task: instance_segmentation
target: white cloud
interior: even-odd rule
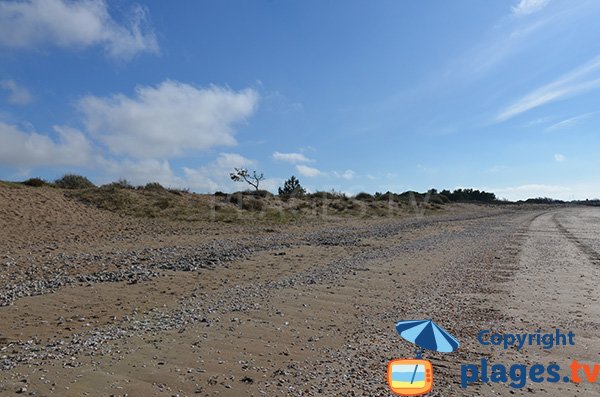
[[[258,101],[258,95],[252,88],[236,92],[230,89],[213,86],[206,88],[200,88],[174,81],[168,80],[156,87],[142,86],[136,88],[134,97],[117,94],[110,97],[87,96],[79,101],[78,106],[83,113],[87,129],[114,153],[139,158],[167,158],[185,155],[194,150],[204,150],[218,146],[231,146],[237,144],[233,134],[235,125],[243,121],[253,113]]]
[[[55,126],[54,129],[58,136],[58,141],[52,140],[49,136],[31,132],[24,132],[15,126],[0,122],[0,164],[21,168],[28,168],[38,166],[90,166],[96,160],[93,151],[92,145],[80,131],[72,128],[61,126]]]
[[[588,113],[573,117],[569,118],[553,124],[546,129],[549,131],[559,129],[567,128],[577,124],[580,121],[587,118],[593,114],[595,113],[593,112],[589,113]]]
[[[0,83],[0,88],[8,92],[8,102],[12,104],[19,105],[26,105],[32,102],[33,98],[32,94],[30,93],[28,89],[19,85],[13,80],[2,80]]]
[[[340,179],[350,180],[356,177],[356,172],[350,169],[348,169],[342,172],[334,171],[323,171],[315,167],[308,166],[303,164],[297,164],[295,168],[300,175],[311,178],[320,176],[325,177],[342,178]],[[295,156],[296,155],[300,155],[304,161],[314,161],[306,158],[302,155],[295,153],[284,154],[275,152],[273,157],[276,158],[275,154],[284,155],[284,158],[289,158],[291,163],[292,161],[298,162],[298,160]],[[287,155],[294,155],[289,157]]]
[[[181,188],[186,187],[185,181],[181,178],[175,175],[168,161],[164,160],[163,161],[150,159],[135,161],[127,159],[121,161],[109,160],[103,160],[100,164],[106,179],[104,182],[111,182],[120,179],[125,179],[134,185],[144,185],[150,182],[157,182],[167,187]]]
[[[564,162],[566,160],[566,156],[562,154],[555,154],[554,157],[555,161],[558,162]]]
[[[250,168],[255,166],[255,162],[239,154],[233,153],[221,153],[215,161],[206,165],[194,169],[186,167],[183,168],[187,184],[192,190],[206,192],[243,190],[247,187],[240,184],[231,181],[229,175],[235,168]]]
[[[291,163],[308,162],[312,162],[313,160],[308,158],[301,153],[285,153],[277,152],[277,151],[272,154],[273,159],[280,161],[288,162]]]
[[[497,197],[504,198],[512,201],[523,200],[529,198],[548,197],[563,200],[582,200],[587,198],[591,199],[600,197],[600,185],[595,182],[588,182],[578,184],[566,185],[528,184],[510,187],[498,188],[483,188],[483,190],[496,193]]]
[[[344,172],[332,171],[322,171],[317,168],[304,165],[296,165],[296,169],[300,175],[307,177],[315,177],[320,176],[325,177],[342,178],[340,179],[350,180],[356,177],[356,172],[350,169],[345,170]]]
[[[0,164],[15,168],[25,173],[35,167],[49,167],[92,168],[98,171],[99,181],[103,183],[124,178],[137,185],[155,181],[167,186],[178,187],[188,187],[195,191],[203,192],[219,190],[229,191],[245,189],[249,186],[233,183],[228,176],[235,166],[254,169],[256,162],[234,153],[222,153],[212,162],[203,166],[172,169],[168,159],[175,156],[185,156],[189,159],[190,151],[209,149],[219,145],[234,145],[236,141],[233,136],[235,125],[253,113],[258,101],[258,95],[250,89],[237,92],[230,89],[217,87],[199,88],[172,81],[167,81],[156,87],[138,87],[132,97],[119,94],[104,98],[91,96],[85,97],[78,102],[86,128],[83,132],[66,126],[54,126],[54,134],[40,134],[32,128],[19,127],[0,121]],[[262,181],[261,188],[274,191],[281,181],[273,178]]]
[[[557,80],[539,88],[517,101],[499,114],[496,118],[497,122],[505,121],[520,114],[548,103],[586,92],[596,88],[600,87],[600,55],[587,63],[579,67],[564,75]]]
[[[141,52],[159,52],[156,38],[150,27],[147,10],[141,6],[136,5],[126,24],[119,24],[111,17],[105,0],[83,0],[77,1],[55,0],[30,0],[26,1],[0,1],[0,46],[29,49],[41,47],[48,44],[64,48],[85,48],[98,45],[102,46],[110,57],[122,59],[129,59]]]
[[[518,4],[512,7],[512,11],[514,15],[519,16],[524,16],[532,14],[537,12],[546,7],[550,0],[520,0]]]
[[[215,161],[197,168],[193,168],[183,167],[185,178],[183,183],[184,187],[188,187],[192,190],[198,192],[208,192],[212,193],[216,191],[232,192],[242,190],[251,189],[253,188],[249,185],[231,181],[230,174],[235,168],[247,168],[252,172],[254,167],[256,167],[256,162],[239,154],[233,153],[221,153]],[[267,178],[260,182],[260,189],[268,190],[274,192],[281,182],[281,180],[274,178]]]
[[[342,178],[349,180],[354,178],[356,174],[353,170],[348,169],[342,173]]]
[[[332,172],[333,176],[344,179],[349,180],[353,179],[356,175],[356,174],[353,170],[349,169],[341,173],[334,171]]]
[[[323,172],[322,172],[316,168],[307,166],[305,165],[296,165],[296,168],[299,174],[303,176],[310,177],[315,177],[323,174]]]

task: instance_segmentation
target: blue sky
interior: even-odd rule
[[[597,128],[600,117],[600,2],[592,0],[434,1],[139,1],[1,0],[0,5],[0,179],[21,180],[34,175],[53,179],[67,172],[83,173],[99,184],[125,177],[138,185],[152,180],[201,192],[241,189],[227,179],[234,166],[264,171],[266,188],[274,190],[288,177],[295,174],[309,190],[334,189],[350,193],[472,187],[496,192],[498,196],[513,199],[543,196],[567,199],[600,197],[600,137]]]

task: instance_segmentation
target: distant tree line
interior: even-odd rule
[[[407,191],[402,193],[384,192],[386,193],[377,192],[373,195],[365,192],[358,193],[353,198],[363,201],[390,201],[405,202],[414,201],[418,203],[427,202],[434,204],[443,204],[449,202],[479,202],[488,203],[499,202],[495,194],[475,189],[456,189],[452,191],[445,189],[441,191],[433,188],[424,193],[413,191]],[[286,199],[296,197],[338,199],[348,199],[345,193],[333,191],[320,191],[308,193],[295,176],[290,176],[278,190],[278,195]],[[53,182],[48,182],[40,178],[30,178],[21,184],[35,187],[52,186],[67,189],[87,189],[96,188],[96,185],[83,175],[67,174]],[[229,177],[236,182],[244,182],[253,188],[253,191],[239,192],[247,195],[252,195],[256,197],[266,197],[272,194],[265,190],[260,190],[260,183],[265,179],[264,174],[242,168],[235,168]],[[173,193],[182,193],[189,192],[189,189],[177,189],[165,188],[157,182],[149,183],[144,186],[135,187],[126,180],[121,180],[101,186],[102,189],[139,189],[158,191],[167,190]],[[563,201],[542,197],[529,199],[525,203],[559,203]],[[587,200],[579,204],[594,205],[600,205],[599,200]],[[227,193],[216,192],[215,195],[227,196]]]
[[[544,204],[559,204],[564,203],[564,201],[550,198],[546,197],[540,197],[536,198],[530,198],[524,201],[525,203]]]
[[[449,201],[456,202],[476,201],[479,202],[487,202],[489,203],[497,201],[496,195],[493,193],[482,191],[475,189],[457,189],[452,192],[448,190],[442,190],[439,194],[447,197]]]

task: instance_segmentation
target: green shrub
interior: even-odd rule
[[[422,202],[423,200],[424,194],[414,191],[406,191],[397,196],[401,199],[399,200],[406,201],[410,201],[414,200],[417,202]]]
[[[311,198],[328,199],[333,199],[334,197],[330,192],[324,191],[318,191],[311,193],[307,194],[307,197]]]
[[[336,190],[332,190],[330,191],[318,191],[307,195],[311,198],[330,199],[342,199],[347,200],[348,198],[344,193],[335,191]]]
[[[376,193],[375,198],[376,200],[385,201],[398,201],[399,198],[397,194],[392,193],[392,192],[389,191],[385,193]]]
[[[231,203],[240,207],[245,210],[254,211],[260,211],[265,207],[265,203],[260,199],[261,196],[257,195],[249,194],[249,192],[238,192],[231,194],[228,198]]]
[[[373,198],[374,197],[370,194],[365,192],[361,192],[355,196],[355,199],[365,201],[372,200]]]
[[[147,183],[144,187],[145,190],[158,191],[164,191],[166,190],[160,183],[156,182],[149,182],[151,183]]]
[[[259,198],[264,198],[272,196],[272,195],[269,191],[265,190],[253,190],[255,191],[247,190],[249,191],[244,191],[242,194],[245,196],[251,196]]]
[[[134,187],[125,179],[119,179],[118,181],[103,185],[102,184],[102,188],[123,189],[133,189]]]
[[[247,198],[243,200],[242,205],[242,209],[250,211],[261,211],[264,207],[264,205],[262,201],[258,199],[254,198]]]
[[[430,203],[435,204],[443,204],[446,202],[441,198],[444,197],[445,199],[445,196],[437,195],[432,195],[429,200]],[[447,201],[447,198],[446,199]]]
[[[96,187],[89,179],[83,176],[74,174],[65,174],[62,178],[58,179],[54,182],[57,187],[65,189],[83,189]]]
[[[238,204],[244,200],[250,198],[254,198],[259,199],[269,197],[273,195],[266,190],[248,191],[240,191],[232,193],[229,197],[229,201],[234,204]]]
[[[450,200],[449,199],[446,195],[440,194],[438,194],[437,197],[439,197],[442,202],[445,203],[449,203]]]
[[[49,184],[44,180],[40,178],[36,177],[32,178],[30,178],[22,182],[23,185],[34,187],[41,187]]]
[[[190,189],[188,188],[168,188],[167,191],[173,194],[181,196],[190,192]]]

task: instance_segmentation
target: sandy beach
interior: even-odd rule
[[[531,364],[560,361],[566,368],[573,357],[588,363],[598,359],[597,281],[599,210],[582,207],[560,208],[455,205],[436,215],[372,219],[343,219],[287,225],[259,226],[204,222],[189,224],[130,218],[93,208],[67,198],[54,190],[2,189],[2,237],[0,355],[0,394],[148,396],[152,395],[259,396],[387,396],[386,367],[390,359],[414,356],[414,346],[400,339],[393,326],[397,320],[431,318],[458,337],[462,345],[455,354],[427,353],[436,370],[434,396],[549,394],[572,389],[583,395],[597,395],[598,385],[584,383],[530,384],[518,390],[505,384],[474,384],[461,390],[460,363],[478,363],[483,356],[494,362]],[[576,346],[548,351],[533,346],[519,351],[483,346],[476,341],[481,329],[511,332],[557,329],[571,330],[577,335]]]

